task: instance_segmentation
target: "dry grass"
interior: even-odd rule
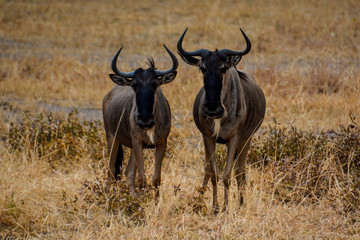
[[[162,1],[69,1],[0,1],[0,106],[0,238],[88,239],[139,238],[155,239],[174,238],[197,239],[282,239],[295,238],[357,239],[360,235],[360,210],[356,204],[359,200],[358,171],[348,171],[346,167],[359,166],[359,143],[349,141],[359,133],[358,127],[346,133],[347,127],[358,124],[360,101],[360,61],[359,57],[360,7],[356,0],[336,1]],[[215,48],[241,49],[245,46],[238,27],[243,28],[252,41],[253,49],[241,62],[239,67],[253,74],[263,89],[267,99],[266,119],[253,145],[247,170],[246,205],[239,209],[236,203],[236,192],[234,187],[228,213],[213,216],[210,212],[211,193],[207,190],[205,202],[199,201],[197,189],[203,178],[203,148],[200,136],[192,120],[192,104],[202,83],[199,71],[181,62],[176,80],[163,88],[172,108],[173,120],[167,153],[163,166],[163,176],[159,206],[154,204],[151,188],[144,192],[139,199],[130,199],[122,182],[113,185],[109,190],[104,181],[107,153],[101,123],[83,123],[75,118],[53,115],[39,115],[37,104],[43,102],[71,107],[80,106],[100,109],[103,96],[113,85],[108,76],[112,56],[120,46],[124,46],[119,66],[126,71],[139,66],[145,67],[145,59],[152,54],[159,68],[168,68],[169,60],[162,46],[163,42],[175,52],[177,39],[186,27],[190,27],[184,43],[184,49]],[[148,179],[153,171],[151,150],[146,153]],[[341,135],[335,140],[327,137],[333,129]],[[217,150],[221,155],[226,151],[220,146]],[[49,132],[58,133],[47,138]],[[304,176],[312,177],[309,182]]]

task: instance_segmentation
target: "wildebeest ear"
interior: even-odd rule
[[[177,71],[173,71],[169,73],[168,73],[161,77],[160,77],[158,81],[160,85],[162,84],[166,84],[171,82],[172,81],[173,81],[177,74]]]
[[[128,79],[119,75],[115,74],[109,74],[110,77],[113,82],[118,85],[123,86],[131,86],[131,80]]]
[[[236,66],[240,61],[242,57],[241,55],[236,55],[234,56],[228,56],[226,60],[227,62],[228,67]]]

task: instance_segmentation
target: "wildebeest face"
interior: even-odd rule
[[[223,79],[226,72],[229,68],[233,66],[232,59],[233,61],[233,57],[225,57],[217,50],[213,52],[209,51],[205,54],[202,57],[198,64],[201,71],[203,75],[204,83],[205,95],[206,97],[204,106],[205,113],[210,117],[217,118],[221,118],[224,116],[225,110],[221,102],[221,93],[223,85]]]
[[[121,47],[114,57],[111,64],[112,69],[114,72],[114,74],[109,74],[112,81],[118,85],[125,86],[131,86],[135,93],[136,97],[136,106],[135,119],[137,126],[143,129],[148,129],[152,128],[155,124],[154,119],[154,106],[156,90],[160,85],[169,83],[175,78],[177,73],[176,71],[178,64],[178,62],[174,54],[164,45],[164,47],[171,57],[173,65],[170,69],[163,71],[156,70],[154,60],[150,57],[148,64],[150,67],[146,70],[139,68],[132,72],[123,72],[119,71],[116,65],[118,57],[122,49]]]
[[[161,84],[165,84],[170,82],[174,79],[176,75],[176,71],[174,72],[166,73],[165,75],[157,76],[156,72],[153,68],[149,68],[145,70],[139,67],[134,73],[131,80],[122,76],[115,74],[110,74],[110,78],[117,84],[123,86],[131,86],[135,93],[136,97],[136,102],[137,110],[135,114],[135,120],[137,125],[141,128],[146,130],[152,128],[155,124],[154,120],[153,109],[155,98],[155,94],[157,89]]]
[[[153,127],[155,123],[154,120],[153,110],[154,102],[154,96],[157,89],[159,85],[157,79],[154,69],[149,69],[145,70],[141,69],[136,69],[134,76],[131,86],[135,92],[136,98],[137,111],[135,115],[135,119],[138,126],[143,129],[149,129]]]
[[[221,118],[225,115],[225,110],[221,102],[221,94],[224,75],[229,68],[234,67],[238,64],[242,56],[247,54],[251,48],[251,43],[245,33],[240,29],[246,41],[246,49],[242,51],[235,51],[227,49],[217,50],[213,52],[206,49],[199,49],[195,51],[188,52],[183,49],[182,44],[185,35],[187,31],[187,28],[179,39],[177,44],[178,52],[182,59],[187,63],[191,65],[199,66],[199,67],[203,74],[204,80],[205,98],[204,107],[205,113],[210,117],[217,118]]]

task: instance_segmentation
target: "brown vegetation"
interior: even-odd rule
[[[359,4],[354,0],[338,1],[161,1],[10,1],[0,0],[0,106],[0,238],[25,238],[66,239],[121,238],[250,239],[324,238],[345,239],[360,237],[360,172],[360,134],[359,130],[360,84],[359,34],[360,30]],[[197,192],[202,180],[204,152],[200,136],[192,119],[192,104],[202,83],[199,71],[180,62],[177,78],[162,90],[169,100],[173,115],[171,133],[164,163],[160,202],[155,206],[152,188],[146,188],[137,199],[129,197],[123,181],[107,186],[104,172],[108,156],[101,122],[79,120],[75,112],[69,115],[45,113],[41,114],[37,104],[43,102],[69,107],[88,107],[100,109],[103,96],[114,85],[108,76],[111,58],[120,46],[124,47],[119,63],[126,72],[139,65],[146,68],[145,59],[152,54],[160,70],[171,66],[163,50],[163,42],[174,52],[177,40],[186,27],[190,29],[185,44],[187,50],[224,48],[243,49],[244,44],[239,27],[243,28],[252,41],[253,49],[240,63],[238,67],[253,74],[265,93],[267,100],[267,113],[262,127],[253,142],[247,167],[248,180],[245,192],[245,205],[240,209],[236,203],[236,187],[232,188],[229,212],[214,217],[210,210],[210,191],[206,192],[203,202]],[[150,177],[154,166],[151,150],[146,153],[146,173]],[[226,154],[223,146],[218,146],[219,166],[223,164],[220,157]]]

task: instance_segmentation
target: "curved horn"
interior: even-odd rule
[[[116,63],[117,65],[117,60],[120,53],[122,49],[122,47],[121,47],[116,54],[113,59],[111,63],[111,67],[114,73],[123,77],[128,78],[132,78],[134,77],[134,73],[135,71],[130,72],[126,73],[128,72],[120,72],[118,69]]]
[[[195,56],[202,56],[206,53],[210,51],[206,49],[200,49],[195,51],[189,52],[185,51],[182,47],[182,42],[185,35],[188,29],[187,27],[179,39],[177,45],[178,52],[182,59],[186,62],[190,64],[194,64],[196,65],[199,61],[199,59],[192,57]]]
[[[245,50],[241,51],[240,52],[227,49],[224,49],[220,50],[220,54],[221,53],[226,56],[241,55],[245,55],[250,52],[251,48],[251,42],[247,36],[241,28],[240,29],[246,41],[246,45],[247,43]]]
[[[175,55],[167,48],[165,44],[163,45],[166,50],[169,54],[170,55],[173,62],[173,66],[169,69],[164,71],[155,70],[156,76],[162,76],[171,72],[175,71],[177,69],[178,65],[178,61]]]

